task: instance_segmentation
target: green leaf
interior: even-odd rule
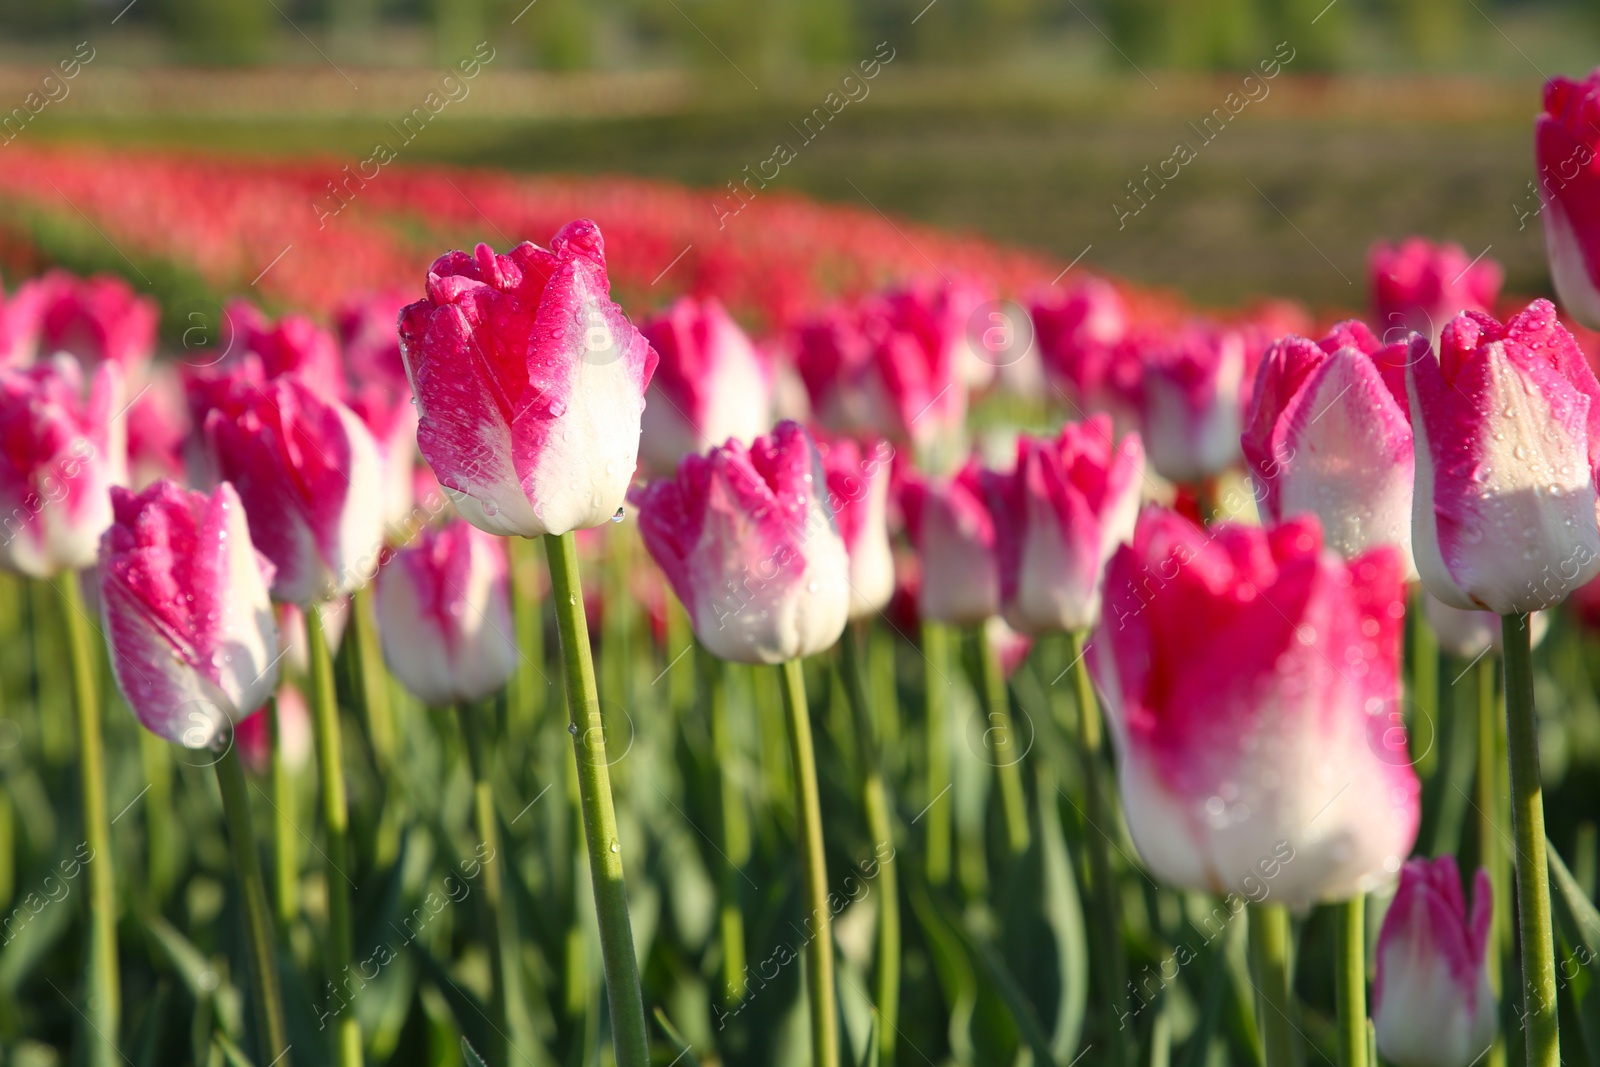
[[[1568,990],[1578,1017],[1580,1033],[1590,1061],[1600,1063],[1600,914],[1563,861],[1552,843],[1547,841],[1548,865],[1553,889],[1552,901],[1557,927],[1571,949],[1557,964],[1558,991],[1563,988]]]
[[[487,1063],[477,1052],[466,1037],[462,1037],[460,1044],[465,1067],[490,1067]]]
[[[674,1047],[677,1057],[673,1062],[682,1064],[682,1067],[699,1067],[698,1060],[693,1052],[692,1045],[686,1040],[672,1023],[662,1008],[657,1006],[653,1013],[657,1024]]]
[[[1052,775],[1041,769],[1037,776],[1040,813],[1044,891],[1043,905],[1047,921],[1054,933],[1060,978],[1060,989],[1050,1046],[1055,1062],[1069,1061],[1080,1047],[1089,987],[1088,951],[1082,907],[1058,810],[1054,801],[1057,792]]]
[[[954,1059],[961,1064],[971,1064],[975,1056],[971,1027],[977,1001],[977,983],[973,967],[959,936],[940,914],[920,880],[915,880],[909,886],[909,898],[933,958],[934,968],[949,1011],[948,1040]]]

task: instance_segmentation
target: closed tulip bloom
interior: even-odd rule
[[[1052,288],[1030,303],[1039,351],[1047,374],[1083,411],[1118,410],[1132,403],[1138,392],[1141,369],[1136,348],[1129,340],[1135,334],[1126,304],[1116,287],[1103,279],[1088,278],[1062,293]]]
[[[1429,592],[1451,606],[1505,615],[1549,608],[1600,572],[1600,544],[1595,477],[1600,445],[1600,387],[1581,350],[1548,301],[1538,300],[1503,324],[1480,312],[1465,313],[1444,328],[1438,355],[1426,350],[1409,361],[1408,386],[1416,456],[1413,543],[1418,571]]]
[[[1501,287],[1503,272],[1496,260],[1480,257],[1473,261],[1458,243],[1434,243],[1420,237],[1408,237],[1396,246],[1381,241],[1373,246],[1368,256],[1368,273],[1373,317],[1386,340],[1400,341],[1408,334],[1416,331],[1436,343],[1441,329],[1455,316],[1466,310],[1492,311]]]
[[[931,479],[912,472],[905,475],[899,494],[907,529],[920,561],[919,612],[927,620],[961,626],[974,625],[1000,612],[1000,580],[997,535],[990,503],[994,478],[973,459],[950,479]]]
[[[123,279],[107,274],[82,279],[64,270],[54,270],[19,287],[15,300],[22,312],[19,357],[25,362],[58,354],[69,354],[89,369],[109,360],[131,373],[154,355],[159,309],[154,301],[138,295]]]
[[[776,664],[825,650],[838,642],[850,608],[849,558],[829,505],[821,459],[807,434],[798,424],[786,421],[748,447],[735,440],[701,455],[685,456],[674,478],[655,481],[637,494],[640,536],[690,615],[697,638],[714,656],[738,662]]]
[[[1422,595],[1426,618],[1436,637],[1440,649],[1449,655],[1474,660],[1492,648],[1497,653],[1502,650],[1502,627],[1500,617],[1488,611],[1458,609],[1442,602],[1424,589]],[[1549,617],[1547,612],[1534,612],[1528,616],[1530,647],[1538,647],[1549,629]]]
[[[1098,415],[1082,423],[1065,425],[1056,440],[1022,437],[1017,444],[1017,464],[1012,474],[996,479],[995,508],[1003,613],[1011,627],[1033,636],[1051,632],[1085,632],[1098,622],[1105,565],[1119,545],[1133,536],[1144,472],[1144,453],[1137,434],[1115,440],[1110,416]]]
[[[1420,789],[1399,723],[1399,666],[1405,587],[1399,550],[1383,545],[1349,563],[1323,546],[1314,517],[1294,518],[1270,530],[1228,523],[1205,531],[1175,513],[1153,507],[1141,514],[1132,544],[1119,549],[1108,569],[1104,618],[1091,643],[1091,661],[1117,745],[1119,786],[1128,825],[1146,867],[1174,886],[1257,898],[1263,884],[1272,900],[1297,908],[1363,893],[1393,876],[1412,847],[1419,819]]]
[[[279,687],[276,696],[276,705],[281,758],[288,769],[297,771],[308,765],[313,749],[312,722],[305,698],[293,685],[285,683]],[[272,749],[267,719],[264,707],[244,718],[235,728],[234,736],[243,764],[254,773],[264,775],[270,770]]]
[[[274,322],[249,301],[235,299],[224,308],[223,334],[227,358],[230,364],[250,355],[259,361],[264,375],[269,379],[293,373],[327,398],[344,400],[345,376],[338,345],[333,334],[301,314],[289,314]]]
[[[849,556],[850,618],[863,618],[883,610],[894,594],[895,573],[888,521],[888,510],[893,450],[885,441],[859,442],[850,438],[836,438],[819,442],[827,483],[828,499]]]
[[[119,487],[110,491],[116,519],[104,535],[100,551],[100,605],[115,675],[126,702],[147,729],[168,740],[192,748],[209,748],[273,694],[278,678],[277,634],[268,593],[274,567],[253,547],[240,498],[226,482],[209,495],[185,490],[165,479],[136,495]]]
[[[1273,523],[1304,512],[1317,515],[1329,546],[1350,559],[1381,543],[1400,547],[1410,575],[1413,471],[1412,437],[1405,383],[1405,365],[1411,349],[1407,343],[1384,347],[1360,321],[1340,322],[1321,342],[1291,335],[1272,345],[1259,368],[1242,442],[1262,518]]]
[[[1480,1061],[1493,1041],[1497,1027],[1497,1009],[1485,963],[1492,912],[1492,886],[1486,870],[1475,873],[1470,914],[1464,898],[1455,857],[1446,854],[1434,860],[1416,859],[1406,863],[1377,940],[1373,1016],[1377,1047],[1386,1062],[1397,1067],[1467,1067]]]
[[[530,537],[594,527],[606,522],[622,504],[637,465],[643,398],[656,364],[655,353],[610,297],[601,232],[591,221],[581,220],[562,227],[547,250],[525,241],[503,256],[480,244],[472,255],[457,250],[437,259],[429,270],[425,299],[407,306],[400,318],[401,347],[420,416],[417,445],[464,517],[487,533]]]
[[[1535,143],[1542,222],[1551,277],[1561,305],[1574,319],[1591,329],[1600,329],[1600,132],[1600,69],[1580,81],[1557,76],[1544,86],[1544,108],[1536,123]]]
[[[1195,323],[1145,347],[1140,425],[1151,464],[1163,478],[1177,483],[1196,484],[1233,466],[1240,454],[1241,390],[1246,380],[1247,358],[1243,335],[1238,331]]]
[[[653,473],[670,476],[683,456],[735,438],[747,444],[772,427],[773,374],[767,360],[717,300],[683,297],[662,316],[642,325],[641,331],[660,358],[645,401],[640,444],[641,464]]]
[[[508,571],[502,542],[459,520],[445,526],[425,528],[413,543],[397,551],[380,571],[376,583],[377,618],[386,662],[394,676],[427,705],[439,707],[483,699],[501,690],[515,670],[517,659],[508,595]]]
[[[272,597],[302,606],[343,597],[365,583],[376,569],[382,540],[381,471],[377,448],[369,431],[355,414],[336,400],[324,398],[295,374],[259,381],[241,369],[227,378],[206,383],[210,405],[201,422],[202,438],[216,477],[231,482],[246,505],[253,542],[276,566]]]
[[[64,354],[23,369],[0,371],[0,567],[31,577],[48,578],[63,571],[81,569],[94,564],[101,534],[113,520],[108,488],[126,482],[126,427],[113,409],[118,391],[119,369],[106,363],[93,373],[85,393],[83,369]]]

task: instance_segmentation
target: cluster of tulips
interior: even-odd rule
[[[273,808],[293,807],[288,769],[314,747],[326,881],[325,972],[337,978],[357,959],[347,875],[352,844],[333,655],[348,625],[358,692],[370,717],[390,673],[424,706],[456,709],[474,780],[473,823],[486,857],[501,847],[484,710],[526,660],[504,539],[544,539],[615,1063],[644,1067],[652,1052],[615,808],[588,613],[577,534],[628,518],[693,627],[707,725],[722,752],[725,662],[776,669],[792,766],[811,1060],[829,1066],[862,1042],[841,1034],[833,922],[844,906],[830,872],[804,659],[828,656],[855,728],[877,907],[869,1054],[882,1065],[915,1046],[900,1029],[899,845],[921,846],[916,894],[944,892],[969,858],[951,846],[953,634],[971,635],[1004,862],[1022,863],[1053,807],[1054,771],[1014,724],[1007,675],[1027,655],[1072,679],[1055,710],[1076,742],[1103,1063],[1130,1064],[1142,992],[1128,972],[1115,867],[1124,823],[1145,871],[1167,885],[1247,903],[1257,1039],[1267,1067],[1299,1062],[1290,913],[1335,904],[1334,982],[1340,1062],[1457,1067],[1499,1057],[1500,952],[1515,944],[1528,1063],[1560,1063],[1554,924],[1544,823],[1530,653],[1548,611],[1600,576],[1600,386],[1573,332],[1545,299],[1496,320],[1499,268],[1417,239],[1373,252],[1373,326],[1347,319],[1312,341],[1282,307],[1234,323],[1141,316],[1105,281],[1042,289],[1024,312],[963,283],[909,284],[810,313],[770,342],[754,342],[714,297],[685,297],[637,329],[612,298],[600,228],[577,220],[540,245],[449,252],[431,263],[419,298],[371,297],[341,306],[333,328],[232,304],[230,342],[180,366],[154,359],[157,309],[120,281],[54,272],[16,288],[0,310],[0,566],[59,592],[74,690],[91,902],[85,1042],[93,1065],[116,1062],[120,1004],[115,886],[95,681],[99,632],[125,704],[160,739],[213,756],[245,925],[256,1064],[363,1062],[360,1013],[332,1012],[326,1049],[290,1047],[275,926],[298,917],[288,833],[275,832],[270,895],[251,826],[246,762],[271,776]],[[1437,687],[1437,653],[1503,660],[1504,708],[1486,700],[1478,728],[1478,861],[1469,903],[1453,856],[1414,860],[1423,792],[1410,750],[1401,666],[1408,604],[1414,613],[1412,685]],[[1547,189],[1544,217],[1557,292],[1570,315],[1600,328],[1600,170]],[[894,739],[895,676],[868,627],[918,628],[927,746],[923,811],[904,821],[879,758]],[[482,864],[495,1066],[526,1060],[517,920],[499,865]],[[1053,393],[1072,418],[1048,433],[990,433],[968,448],[969,397],[993,384]],[[1600,73],[1584,83],[1552,82],[1538,130],[1541,161],[1593,142]],[[723,901],[719,1001],[731,1011],[753,994],[738,907]],[[1366,895],[1396,886],[1378,940],[1368,1011]],[[723,766],[722,833],[748,802]],[[1079,1050],[1037,1038],[1034,1055],[1064,1063]],[[744,846],[718,850],[735,876]]]

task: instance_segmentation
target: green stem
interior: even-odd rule
[[[1077,632],[1069,635],[1070,666],[1078,708],[1079,751],[1084,775],[1086,816],[1091,825],[1085,831],[1089,857],[1095,932],[1102,980],[1106,983],[1103,1004],[1105,1033],[1110,1049],[1107,1060],[1118,1067],[1126,1063],[1129,1033],[1124,1015],[1124,991],[1127,985],[1118,891],[1111,862],[1109,834],[1114,824],[1106,798],[1103,731],[1098,703],[1085,659],[1085,633]]]
[[[331,660],[319,605],[311,604],[305,610],[314,730],[321,788],[327,867],[325,874],[329,920],[327,956],[331,988],[343,987],[352,998],[357,991],[346,983],[353,950],[353,937],[348,876],[348,805],[342,761],[342,742]],[[334,1024],[337,1067],[360,1067],[364,1058],[358,1017],[354,1005],[346,1005],[338,1014]]]
[[[1412,691],[1409,695],[1416,710],[1411,726],[1413,731],[1419,731],[1426,722],[1426,749],[1416,762],[1415,771],[1423,781],[1431,780],[1440,758],[1440,705],[1439,650],[1436,636],[1418,599],[1409,614],[1413,620],[1411,657]]]
[[[350,622],[355,642],[353,661],[358,682],[357,688],[365,715],[365,723],[376,763],[380,771],[388,767],[392,759],[395,745],[395,729],[389,694],[387,674],[375,629],[372,585],[355,590],[350,608]]]
[[[841,639],[841,664],[845,677],[845,689],[852,709],[858,752],[863,768],[863,808],[877,863],[877,877],[879,900],[877,966],[874,996],[877,1012],[878,1064],[882,1067],[893,1067],[898,1030],[901,934],[893,826],[879,749],[874,737],[870,703],[867,697],[867,682],[872,669],[861,660],[871,655],[870,635],[863,624],[855,624]],[[884,847],[889,850],[887,860],[882,859]]]
[[[1365,896],[1359,895],[1335,905],[1335,994],[1340,1060],[1341,1067],[1367,1067],[1367,1023],[1365,957]]]
[[[578,786],[600,935],[602,960],[612,1021],[616,1060],[619,1067],[649,1067],[647,1032],[624,880],[622,859],[611,790],[602,720],[580,584],[574,535],[569,533],[544,537],[564,663],[571,733],[574,740]]]
[[[1489,874],[1493,900],[1490,930],[1485,949],[1485,966],[1492,992],[1499,1001],[1503,989],[1502,953],[1511,927],[1511,891],[1506,849],[1508,792],[1503,786],[1509,756],[1506,751],[1505,717],[1501,709],[1501,691],[1495,676],[1497,657],[1486,653],[1479,661],[1476,673],[1478,704],[1478,740],[1475,807],[1477,816],[1479,863]],[[1484,1067],[1505,1067],[1506,1055],[1504,1036],[1497,1035]]]
[[[1009,847],[1014,856],[1026,853],[1030,842],[1026,800],[1021,775],[1021,761],[1025,751],[1017,742],[1009,713],[1009,697],[1003,671],[986,624],[979,624],[976,633],[981,688],[986,707],[987,727],[985,735],[989,742],[998,780]]]
[[[507,732],[517,744],[529,744],[544,707],[546,681],[542,676],[544,660],[544,639],[543,618],[538,592],[538,541],[521,538],[510,538],[510,551],[514,625],[517,645],[522,652],[508,688],[507,701]]]
[[[1294,1028],[1289,1015],[1292,1009],[1289,962],[1290,923],[1286,906],[1262,903],[1248,905],[1250,950],[1258,996],[1257,1021],[1266,1067],[1292,1067],[1295,1062]]]
[[[1534,701],[1528,616],[1520,614],[1502,616],[1502,628],[1513,834],[1516,846],[1515,861],[1516,895],[1526,1029],[1527,1064],[1531,1067],[1556,1067],[1560,1064],[1554,954],[1537,728]]]
[[[242,901],[260,1056],[259,1062],[288,1066],[286,1033],[282,998],[277,966],[275,934],[251,823],[245,778],[236,747],[231,743],[215,766]]]
[[[724,980],[722,995],[724,1004],[731,1006],[742,1000],[747,992],[744,927],[740,896],[741,869],[749,859],[752,845],[745,797],[741,795],[735,772],[736,749],[727,716],[725,664],[695,642],[695,649],[717,771],[719,798],[720,851],[723,861],[721,873],[719,926],[722,945]]]
[[[284,757],[282,749],[282,725],[277,698],[269,698],[267,709],[270,745],[269,752],[270,786],[274,810],[273,837],[274,900],[278,925],[287,931],[299,916],[299,851],[295,819],[297,799],[292,772]]]
[[[122,1059],[116,1045],[119,1032],[121,1003],[116,934],[117,906],[106,798],[102,728],[96,681],[97,663],[90,637],[90,622],[84,611],[78,575],[70,570],[51,583],[59,594],[59,607],[66,634],[77,725],[85,842],[93,858],[89,865],[90,946],[86,1020],[91,1031],[86,1034],[92,1067],[112,1067]]]
[[[467,750],[474,786],[474,813],[475,829],[488,858],[482,861],[483,907],[481,913],[490,950],[492,1011],[496,1032],[495,1063],[515,1063],[513,1005],[520,1004],[521,986],[519,969],[520,953],[515,910],[506,903],[499,859],[500,846],[487,751],[484,741],[481,716],[487,713],[485,708],[462,707],[459,711],[459,719]]]
[[[798,820],[805,902],[809,912],[806,953],[813,1063],[818,1067],[839,1067],[838,1029],[835,1008],[835,982],[831,922],[819,794],[809,712],[801,663],[795,659],[782,664],[781,672],[795,782],[795,799]]]
[[[927,750],[927,776],[926,807],[921,817],[926,820],[926,877],[931,886],[942,886],[948,882],[951,870],[952,805],[945,796],[952,786],[948,727],[949,707],[949,634],[943,624],[925,619],[921,627],[925,672],[924,682]]]

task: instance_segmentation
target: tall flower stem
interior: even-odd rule
[[[284,757],[282,746],[282,724],[276,696],[267,703],[267,721],[269,733],[270,786],[274,811],[273,834],[274,905],[278,924],[287,930],[299,916],[299,851],[295,816],[298,805],[293,774]]]
[[[744,928],[739,886],[743,866],[749,859],[752,846],[746,799],[742,794],[735,775],[736,753],[727,713],[725,685],[726,665],[696,642],[695,649],[711,737],[719,791],[720,852],[723,860],[721,875],[719,924],[722,947],[724,978],[722,1001],[730,1006],[742,1000],[746,993]]]
[[[1431,780],[1440,761],[1440,661],[1438,641],[1421,603],[1422,594],[1419,590],[1416,602],[1408,615],[1412,620],[1411,676],[1412,691],[1409,695],[1416,709],[1413,730],[1425,722],[1429,735],[1427,746],[1417,761],[1415,769],[1420,779]]]
[[[356,670],[358,691],[375,760],[381,770],[388,767],[393,757],[395,742],[395,726],[389,694],[388,680],[376,631],[372,588],[370,584],[354,591],[350,607],[350,626],[355,643],[353,662]]]
[[[894,864],[894,835],[879,746],[874,730],[867,685],[872,672],[862,660],[871,656],[870,633],[859,622],[846,631],[841,640],[841,659],[846,691],[851,707],[859,757],[863,768],[862,804],[877,863],[878,921],[877,965],[874,998],[878,1013],[876,1028],[879,1067],[893,1067],[898,1026],[901,939],[897,873]],[[885,847],[890,858],[882,858]]]
[[[261,1062],[287,1065],[287,1041],[282,997],[277,966],[275,933],[251,824],[245,779],[236,746],[231,743],[215,766],[222,799],[229,841],[240,887]]]
[[[949,741],[949,632],[942,624],[924,619],[921,628],[925,673],[924,678],[927,754],[927,778],[926,807],[920,818],[926,820],[925,864],[927,881],[934,886],[941,886],[948,882],[951,870],[952,805],[944,796],[952,787]]]
[[[1485,949],[1485,966],[1492,992],[1499,1000],[1503,987],[1502,953],[1511,927],[1511,899],[1508,860],[1505,849],[1508,793],[1505,781],[1508,763],[1506,748],[1505,717],[1501,709],[1501,692],[1495,676],[1497,657],[1485,654],[1477,666],[1478,708],[1478,742],[1475,802],[1478,824],[1479,863],[1489,874],[1493,900],[1490,930]],[[1506,1053],[1504,1038],[1497,1035],[1484,1067],[1505,1067]]]
[[[60,597],[59,611],[66,633],[79,745],[79,764],[84,820],[84,838],[92,857],[89,868],[90,943],[88,965],[88,995],[85,1015],[91,1067],[112,1067],[122,1059],[116,1045],[120,1022],[120,987],[116,933],[117,907],[106,798],[102,728],[96,680],[98,664],[90,637],[90,621],[84,610],[78,574],[69,571],[52,582]]]
[[[1289,962],[1290,922],[1286,906],[1262,903],[1248,905],[1250,953],[1258,995],[1257,1025],[1263,1048],[1266,1067],[1293,1067],[1295,1056],[1294,1028],[1289,1015],[1292,1007]]]
[[[1095,932],[1105,994],[1103,1002],[1105,1035],[1110,1047],[1107,1061],[1120,1067],[1127,1062],[1127,1033],[1122,1009],[1127,982],[1118,893],[1109,852],[1111,843],[1107,836],[1114,826],[1106,800],[1104,745],[1102,723],[1098,702],[1085,660],[1085,633],[1079,632],[1069,634],[1070,667],[1078,709],[1079,750],[1084,776],[1087,826],[1085,835],[1088,846]]]
[[[1367,1067],[1367,1026],[1365,952],[1365,896],[1358,895],[1335,905],[1335,994],[1340,1061],[1341,1067]]]
[[[354,948],[349,887],[348,803],[343,768],[341,735],[331,659],[319,605],[312,604],[305,611],[315,743],[320,781],[327,865],[326,878],[329,921],[327,965],[331,983],[336,987],[348,973]],[[337,1067],[360,1067],[364,1058],[358,1017],[354,1005],[346,1005],[338,1014],[334,1023]]]
[[[574,534],[570,533],[544,537],[564,664],[571,734],[574,740],[578,787],[600,936],[602,961],[611,1014],[616,1060],[619,1067],[649,1067],[646,1024],[627,902],[620,845],[610,784],[602,719],[580,583]]]
[[[1027,808],[1021,774],[1021,761],[1024,751],[1018,743],[1011,721],[1006,680],[987,625],[980,624],[976,631],[978,662],[987,721],[986,735],[996,770],[1009,847],[1014,856],[1026,852],[1030,842]]]
[[[500,842],[481,716],[487,713],[487,708],[461,707],[458,712],[474,784],[474,821],[481,848],[486,850],[487,858],[476,856],[482,862],[484,934],[490,948],[492,1009],[497,1036],[495,1062],[511,1064],[515,1062],[513,1006],[521,1003],[521,988],[519,966],[520,954],[515,910],[506,901],[501,875]]]
[[[1560,1063],[1554,955],[1542,793],[1532,675],[1530,631],[1527,614],[1502,616],[1507,728],[1511,792],[1512,828],[1514,833],[1516,894],[1526,1028],[1527,1064],[1531,1067],[1556,1067]]]
[[[819,794],[809,712],[800,660],[789,660],[781,668],[795,785],[805,902],[808,910],[806,956],[813,1064],[817,1067],[839,1067],[838,1033],[835,1006],[835,980],[830,911]]]

